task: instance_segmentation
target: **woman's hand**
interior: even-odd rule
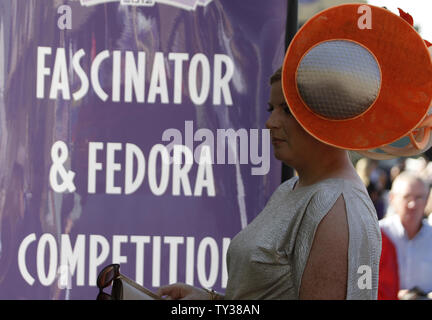
[[[210,300],[211,297],[210,294],[203,289],[198,288],[182,283],[177,283],[171,285],[160,287],[157,292],[158,295],[162,297],[166,296],[166,300]]]

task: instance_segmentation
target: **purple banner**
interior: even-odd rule
[[[183,282],[224,292],[227,280],[225,254],[231,239],[257,215],[280,182],[281,165],[273,158],[268,131],[265,127],[270,75],[281,65],[284,52],[286,0],[274,0],[271,5],[262,1],[224,0],[178,1],[76,1],[0,0],[0,299],[96,299],[96,279],[98,272],[109,263],[121,263],[121,272],[152,290],[172,282]]]

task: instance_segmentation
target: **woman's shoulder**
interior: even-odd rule
[[[366,189],[360,179],[339,177],[331,177],[319,181],[308,187],[313,190],[315,195],[321,197],[336,195],[340,196],[341,194],[346,195],[353,193],[367,193]]]
[[[338,199],[342,199],[345,204],[344,211],[347,214],[356,216],[358,212],[368,211],[372,214],[376,215],[373,204],[369,197],[366,189],[362,182],[354,179],[349,179],[336,177],[323,180],[315,184],[310,191],[310,196],[307,209],[310,215],[314,216],[316,221],[320,221],[333,207]]]
[[[338,179],[334,178],[330,178],[318,182],[313,185],[309,186],[306,193],[309,194],[308,204],[307,208],[307,212],[314,217],[314,221],[318,222],[329,212],[336,202],[341,196],[345,188],[345,181]]]
[[[310,190],[314,190],[322,192],[344,190],[348,191],[354,189],[366,190],[360,179],[339,177],[331,177],[320,180],[310,185],[294,188],[298,182],[299,178],[298,176],[295,176],[283,182],[277,189],[283,191],[289,191],[300,190],[303,192],[307,192]]]
[[[330,177],[322,180],[316,183],[317,186],[332,187],[337,186],[345,188],[346,190],[355,189],[360,187],[361,189],[365,188],[360,178],[356,177],[343,177],[338,176],[334,177]]]
[[[278,199],[301,209],[310,211],[327,212],[331,209],[338,198],[342,196],[345,201],[356,201],[368,203],[369,198],[366,189],[360,179],[355,179],[340,177],[332,177],[321,180],[313,184],[305,186],[295,187],[298,182],[298,176],[295,176],[284,182],[276,189],[271,198],[274,200]]]
[[[349,200],[358,199],[369,200],[369,196],[366,187],[360,179],[335,177],[323,180],[319,182],[315,185],[316,195],[318,197],[328,197],[333,198],[332,195],[337,196],[341,195],[345,198],[345,202],[348,198]]]

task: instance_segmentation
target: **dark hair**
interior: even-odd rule
[[[271,85],[276,82],[281,81],[282,71],[282,67],[279,68],[279,69],[274,72],[274,73],[270,78],[270,85]]]

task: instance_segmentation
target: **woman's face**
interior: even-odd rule
[[[302,160],[307,154],[308,147],[313,139],[298,123],[294,117],[292,116],[284,98],[280,81],[272,83],[270,95],[269,108],[270,115],[266,123],[266,126],[270,131],[271,138],[274,149],[274,154],[276,158],[291,166],[296,167],[296,163],[301,163]]]

